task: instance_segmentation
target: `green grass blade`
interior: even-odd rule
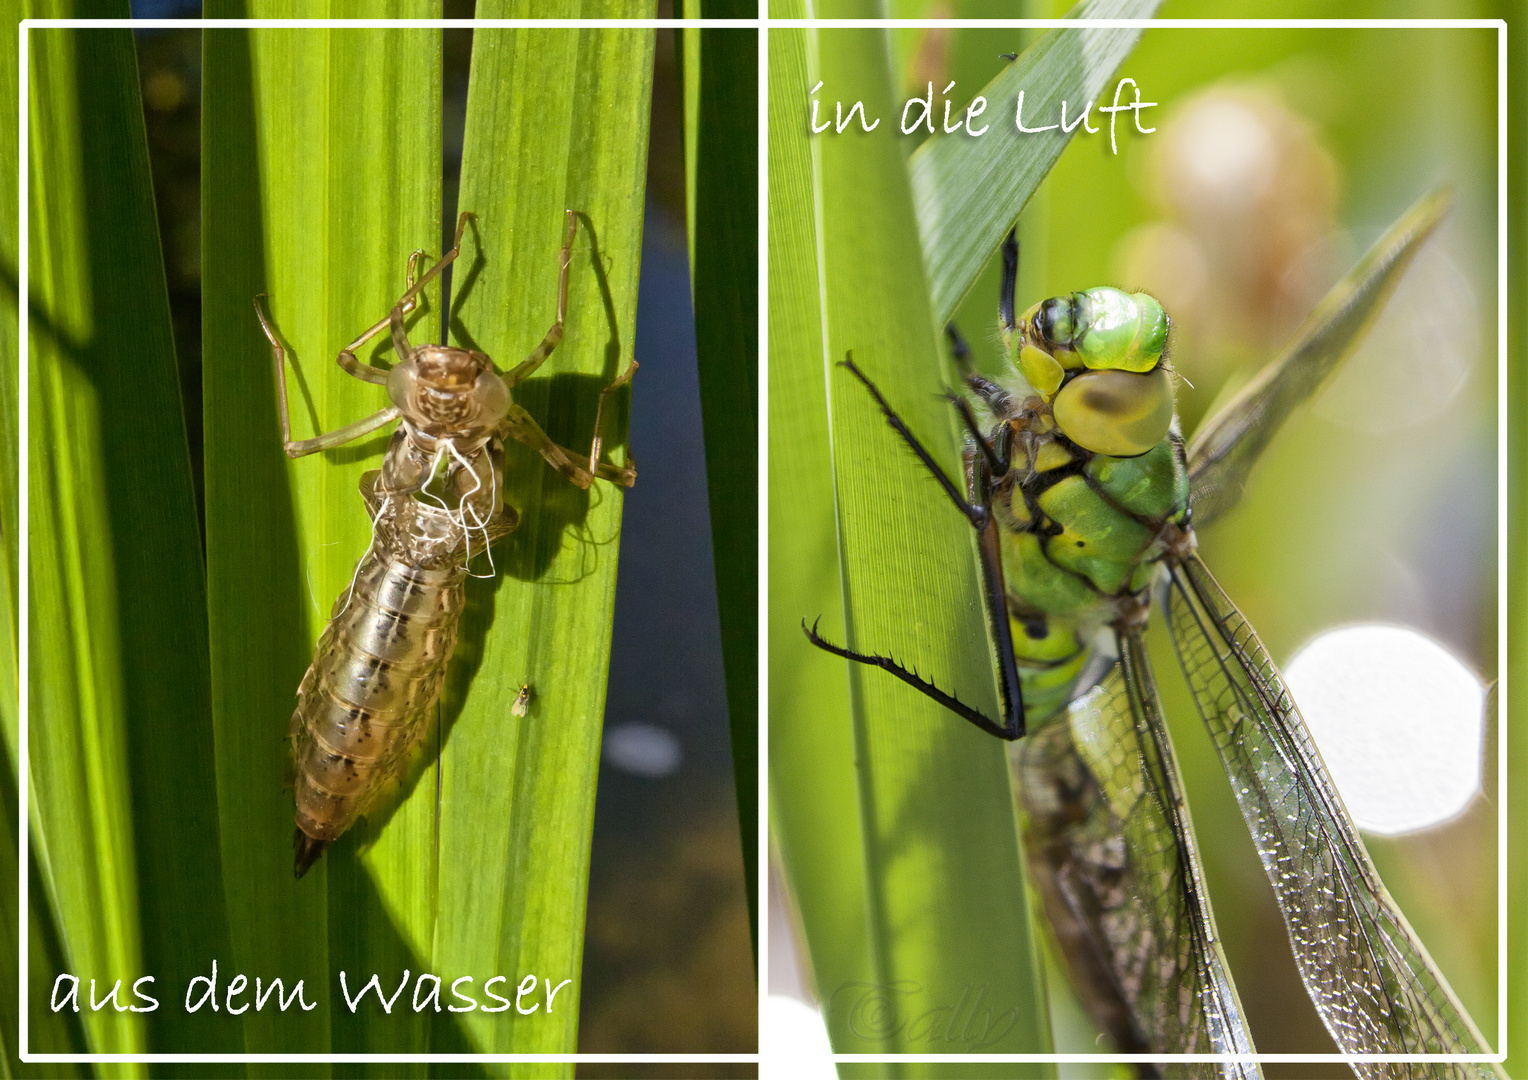
[[[5,287],[0,299],[0,354],[10,362],[0,364],[0,534],[4,557],[0,566],[0,724],[5,760],[0,775],[0,802],[4,802],[4,839],[0,841],[0,1045],[0,1076],[28,1075],[19,1058],[19,897],[18,886],[19,831],[16,766],[19,734],[17,606],[18,441],[19,311],[17,306],[19,238],[17,141],[11,119],[5,121],[9,138],[0,139],[0,255],[0,277]],[[55,973],[64,970],[56,920],[33,859],[31,863],[29,902],[30,1001],[47,1001]],[[30,1014],[29,1049],[35,1052],[86,1053],[83,1031],[74,1013],[32,1009]],[[16,117],[19,92],[16,51],[0,51],[0,116]],[[82,1069],[55,1065],[59,1075],[83,1075]]]
[[[18,983],[20,976],[18,864],[20,823],[17,816],[17,762],[19,733],[17,605],[18,437],[18,237],[16,139],[0,140],[0,203],[6,207],[0,232],[0,275],[7,289],[0,299],[0,354],[13,362],[0,364],[0,535],[3,539],[3,559],[0,563],[0,732],[5,760],[0,770],[0,804],[4,804],[4,839],[0,841],[0,1076],[30,1075],[30,1070],[20,1062]],[[29,1002],[47,1002],[55,975],[66,969],[59,943],[58,923],[33,857],[29,869]],[[87,1053],[83,1029],[74,1013],[33,1007],[30,1012],[28,1049],[33,1052]],[[15,52],[0,53],[0,113],[16,116],[18,87]],[[60,1076],[85,1075],[82,1067],[54,1066]]]
[[[863,389],[833,363],[850,350],[953,477],[961,474],[951,413],[936,391],[949,378],[928,307],[911,196],[895,128],[883,118],[895,115],[885,39],[878,33],[819,30],[807,38],[807,87],[823,79],[830,100],[864,101],[867,114],[884,120],[876,134],[819,135],[809,145],[813,173],[793,183],[814,185],[823,329],[818,356],[829,406],[845,630],[825,622],[824,631],[861,651],[890,652],[990,712],[996,711],[992,667],[976,569],[974,535],[963,518],[917,466]],[[847,672],[854,720],[874,978],[879,987],[916,986],[892,1006],[903,1025],[886,1027],[886,1050],[954,1053],[971,1047],[936,1036],[929,1019],[938,1010],[953,1010],[972,986],[999,987],[991,1007],[1013,1025],[975,1037],[991,1050],[1034,1051],[1048,1045],[1048,1028],[1035,976],[1024,885],[1001,747],[894,680],[856,665]],[[819,986],[833,1029],[891,990]]]
[[[287,376],[294,437],[306,438],[372,413],[386,404],[382,389],[347,376],[332,361],[340,347],[389,310],[403,290],[409,252],[438,249],[440,230],[440,37],[436,30],[302,30],[208,31],[205,38],[203,136],[204,343],[209,594],[218,767],[234,970],[305,983],[314,1011],[251,1010],[243,1015],[246,1050],[422,1051],[430,1043],[425,1014],[383,1015],[374,1001],[352,1015],[335,991],[339,972],[346,971],[350,992],[376,972],[391,991],[403,973],[434,970],[433,764],[398,806],[342,837],[302,882],[292,879],[292,803],[285,737],[298,683],[334,600],[347,586],[369,539],[369,524],[356,487],[360,474],[379,463],[387,433],[290,463],[281,455],[270,352],[250,306],[255,293],[269,293],[269,313],[290,350]],[[353,6],[274,3],[209,5],[208,15],[351,15]],[[398,2],[365,14],[392,17],[439,17],[439,4]],[[417,339],[434,338],[441,308],[434,299],[414,324]],[[390,363],[380,338],[358,352]]]
[[[0,726],[4,755],[0,798],[12,799],[5,813],[5,834],[0,844],[0,931],[0,1007],[0,1075],[13,1076],[19,1067],[19,1006],[17,998],[19,947],[17,939],[19,830],[15,800],[18,727],[17,672],[18,655],[16,582],[18,494],[18,434],[19,310],[17,305],[19,242],[18,184],[16,139],[0,138],[0,255],[0,275],[5,287],[0,299],[0,449],[0,567],[0,707]],[[0,56],[0,109],[14,118],[18,107],[17,57],[12,51]]]
[[[757,370],[758,152],[756,125],[758,34],[751,30],[689,28],[683,32],[688,233],[707,467],[707,490],[747,901],[756,955],[757,948],[758,632]],[[685,15],[697,18],[702,6],[692,0]],[[707,16],[721,17],[716,5],[704,6]]]
[[[473,583],[463,636],[482,643],[452,680],[444,712],[454,718],[444,754],[437,961],[445,971],[570,980],[549,1014],[464,1015],[475,1045],[496,1052],[567,1052],[575,1046],[588,862],[623,492],[604,480],[581,492],[516,442],[506,454],[506,499],[522,513],[519,529],[496,550],[497,581]],[[600,391],[630,363],[640,254],[653,37],[650,30],[478,30],[474,38],[459,206],[478,215],[457,279],[451,330],[509,367],[532,351],[553,320],[565,208],[579,213],[579,229],[572,255],[565,337],[542,370],[516,390],[516,398],[557,442],[586,453]],[[620,461],[626,436],[621,408],[605,417],[606,460]],[[601,14],[652,17],[651,3],[589,5]],[[535,689],[528,717],[517,720],[508,709],[523,681]],[[478,16],[523,16],[522,5],[482,3]],[[579,4],[554,14],[580,15]]]
[[[206,725],[208,670],[201,558],[132,41],[127,31],[51,30],[32,32],[29,192],[32,320],[29,346],[31,649],[30,768],[39,875],[58,915],[67,969],[101,988],[151,973],[162,996],[226,946],[211,773],[211,733]],[[88,1009],[80,1014],[92,1051],[111,1052],[211,1045],[209,1017],[167,1007],[150,1014]]]
[[[808,646],[801,633],[800,620],[837,611],[841,605],[833,515],[833,498],[809,142],[800,135],[798,90],[807,85],[806,30],[771,30],[769,42],[769,442],[769,760],[771,835],[787,870],[819,997],[829,1001],[839,988],[876,982],[867,926],[868,906],[854,769],[853,729],[842,662]],[[833,1046],[840,1052],[877,1052],[883,1047],[833,1010],[826,1010]],[[801,17],[799,8],[782,17]]]
[[[948,321],[1007,232],[1080,126],[1069,135],[1058,129],[1039,134],[1020,134],[1014,125],[1018,92],[1025,91],[1024,114],[1026,127],[1034,128],[1057,122],[1063,100],[1069,103],[1069,124],[1084,104],[1112,92],[1114,73],[1139,39],[1140,28],[1058,30],[1049,33],[979,92],[989,104],[973,125],[989,122],[992,128],[980,137],[935,134],[914,152],[908,165],[936,325]],[[1077,18],[1148,18],[1157,5],[1126,0],[1087,0],[1068,15]],[[1128,124],[1130,114],[1116,114]],[[1128,88],[1122,102],[1132,100]]]

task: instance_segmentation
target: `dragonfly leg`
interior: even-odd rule
[[[935,685],[891,658],[874,654],[863,654],[833,644],[817,633],[817,621],[809,628],[803,618],[802,629],[809,641],[815,646],[842,658],[885,670],[944,707],[972,723],[985,732],[1006,741],[1015,740],[1025,734],[1021,723],[1016,731],[1012,725],[999,724],[980,711],[962,702],[955,696],[941,690]]]
[[[978,530],[984,528],[991,516],[987,507],[981,502],[969,502],[962,496],[954,483],[923,445],[886,401],[876,386],[855,364],[851,352],[839,365],[847,369],[869,390],[888,422],[915,454],[956,506]]]
[[[959,701],[888,657],[858,653],[829,644],[812,630],[806,632],[812,644],[851,660],[883,668],[989,734],[1009,741],[1022,737],[1026,730],[1022,689],[1017,669],[1001,559],[998,524],[990,509],[993,467],[1006,471],[1006,453],[1000,457],[981,435],[968,405],[963,413],[982,452],[969,455],[966,470],[967,492],[963,498],[947,475],[889,405],[869,378],[853,363],[852,356],[842,362],[869,390],[887,419],[978,532],[978,544],[981,555],[984,601],[998,666],[1003,720],[1001,724]]]
[[[1019,255],[1019,247],[1015,228],[1010,229],[1001,248],[1003,262],[999,298],[999,313],[1005,348],[1011,352],[1010,339],[1016,328],[1016,291]]]
[[[602,442],[602,416],[607,396],[621,387],[630,384],[639,364],[633,359],[625,372],[601,391],[596,411],[593,436],[588,460],[598,467]],[[628,465],[623,469],[615,470],[618,476],[610,476],[600,472],[608,479],[614,479],[626,486],[632,486],[635,480],[635,468],[628,448]]]
[[[991,475],[1002,476],[1008,471],[1009,465],[1006,442],[1001,453],[982,433],[970,403],[963,397],[947,391],[948,399],[960,414],[967,432],[984,459]]]
[[[350,442],[398,419],[398,411],[394,406],[384,409],[370,416],[331,432],[306,440],[292,440],[285,375],[285,351],[259,301],[264,294],[255,296],[254,306],[262,328],[272,348],[279,418],[283,448],[288,457],[295,458],[332,448]]]
[[[390,369],[361,362],[354,352],[388,325],[390,317],[375,324],[365,332],[340,350],[335,362],[347,373],[366,382],[382,385],[386,384]],[[416,280],[418,263],[425,253],[421,248],[411,253],[409,258],[406,279],[406,290],[412,290]],[[402,306],[405,315],[411,313],[419,303],[417,293]]]
[[[969,346],[953,322],[946,324],[945,333],[950,342],[952,355],[960,369],[963,381],[969,389],[983,399],[996,416],[1006,416],[1009,412],[1012,395],[1002,387],[977,372],[971,359]]]
[[[563,337],[572,245],[576,231],[577,220],[574,210],[568,209],[566,213],[566,230],[559,256],[560,269],[556,309],[556,320],[546,334],[540,345],[521,363],[504,376],[507,385],[512,388],[519,382],[528,377],[547,359]]]
[[[414,351],[407,338],[403,320],[405,314],[412,309],[417,297],[428,284],[459,256],[462,240],[468,221],[476,216],[471,211],[465,211],[459,216],[452,247],[417,281],[413,280],[417,254],[410,259],[410,279],[406,291],[388,315],[361,335],[346,351],[352,350],[371,338],[385,327],[390,329],[394,347],[400,359],[405,359]]]
[[[1006,586],[1001,554],[1001,540],[998,521],[990,512],[992,476],[1005,474],[1007,470],[1007,455],[1005,447],[1003,473],[990,473],[985,459],[972,455],[967,466],[968,495],[989,507],[988,521],[977,537],[982,577],[984,606],[993,639],[994,655],[997,662],[1000,699],[1004,712],[1006,739],[1016,739],[1026,732],[1026,721],[1021,681],[1018,671],[1012,622],[1008,608]]]
[[[581,488],[587,489],[597,476],[625,486],[632,486],[636,477],[635,469],[630,466],[623,468],[601,463],[593,463],[579,454],[559,445],[548,436],[531,415],[518,405],[512,405],[504,423],[504,433],[539,453],[551,466]],[[631,373],[629,368],[623,379],[629,379]]]

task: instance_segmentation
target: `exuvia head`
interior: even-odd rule
[[[391,370],[388,380],[389,397],[405,418],[425,434],[435,434],[447,429],[471,429],[492,430],[502,422],[512,403],[510,391],[487,355],[477,351],[433,344],[419,347]]]
[[[1046,299],[1028,310],[1018,324],[1016,365],[1035,390],[1052,405],[1056,425],[1068,439],[1087,450],[1111,456],[1128,457],[1146,453],[1168,434],[1174,414],[1172,385],[1164,362],[1170,321],[1161,307],[1150,295],[1103,287]]]

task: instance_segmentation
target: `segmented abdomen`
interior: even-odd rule
[[[295,772],[297,827],[321,846],[337,838],[363,813],[388,780],[404,768],[411,748],[424,736],[455,644],[466,569],[461,566],[427,569],[388,556],[378,545],[360,561],[353,588],[340,595],[298,692],[299,702],[291,723]]]

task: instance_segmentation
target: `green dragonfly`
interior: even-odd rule
[[[1446,211],[1447,194],[1435,192],[1408,211],[1317,307],[1286,351],[1186,443],[1178,431],[1167,352],[1168,318],[1152,296],[1102,288],[1051,298],[1016,317],[1017,243],[1007,239],[999,309],[1012,379],[990,381],[963,362],[969,397],[950,395],[966,429],[965,492],[959,489],[850,356],[842,365],[872,394],[887,420],[978,532],[984,594],[997,660],[1002,719],[991,718],[890,658],[838,647],[802,624],[813,644],[846,659],[881,668],[1011,746],[1010,764],[1023,814],[1028,864],[1081,999],[1122,1053],[1254,1054],[1253,1042],[1220,945],[1177,766],[1143,641],[1152,593],[1159,595],[1187,681],[1229,776],[1285,920],[1304,985],[1340,1050],[1354,1055],[1486,1054],[1485,1041],[1385,889],[1281,676],[1257,635],[1201,561],[1193,531],[1236,505],[1255,462],[1292,409],[1311,395],[1359,340],[1412,256]],[[1492,1064],[1353,1062],[1362,1077],[1503,1077]],[[1256,1062],[1165,1065],[1167,1075],[1259,1077]]]

